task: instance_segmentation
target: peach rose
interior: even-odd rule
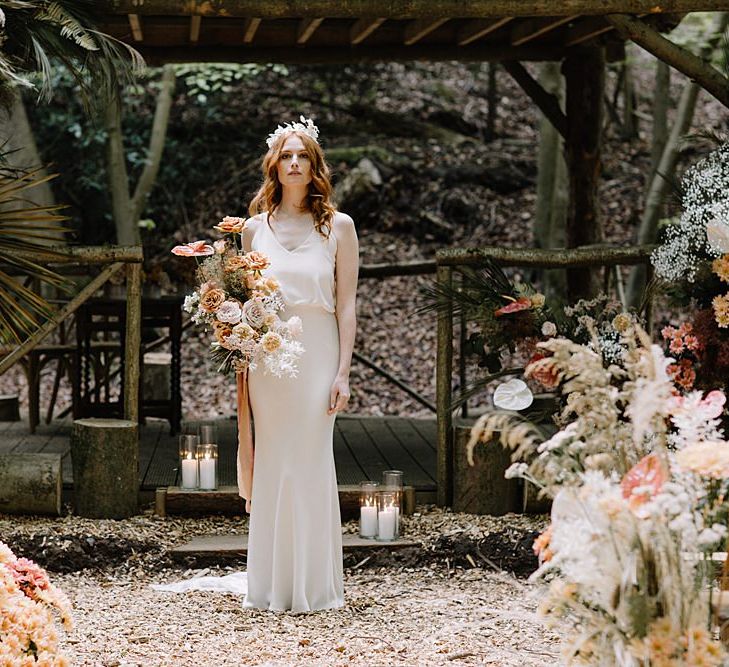
[[[241,233],[245,227],[245,218],[227,216],[213,228],[224,233]]]
[[[268,268],[270,265],[270,260],[266,255],[258,251],[251,251],[242,256],[246,263],[246,267],[251,270],[262,270]]]
[[[204,292],[201,296],[200,303],[200,307],[208,313],[215,313],[225,300],[225,292],[221,289],[215,287]]]
[[[241,340],[249,340],[255,337],[256,333],[254,329],[248,324],[243,322],[236,325],[233,329],[233,333],[240,337]]]
[[[225,271],[232,272],[239,270],[247,270],[248,266],[245,260],[245,256],[236,255],[226,260],[225,267]]]
[[[225,339],[233,333],[231,327],[223,323],[215,323],[220,325],[218,326],[214,326],[214,335],[218,342],[222,345],[225,343]]]

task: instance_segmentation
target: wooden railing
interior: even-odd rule
[[[84,303],[90,298],[114,275],[125,269],[127,288],[124,381],[124,418],[133,421],[138,421],[139,412],[138,389],[140,371],[141,311],[141,283],[143,254],[141,246],[59,247],[56,252],[35,252],[31,254],[19,252],[13,254],[47,265],[57,266],[61,269],[71,266],[103,266],[100,272],[48,320],[28,339],[13,349],[0,360],[0,376],[37,346]]]
[[[465,267],[478,268],[487,259],[500,266],[542,269],[566,269],[586,267],[601,267],[605,269],[606,283],[611,270],[618,266],[645,264],[650,277],[650,256],[653,246],[614,247],[600,246],[591,246],[572,249],[550,249],[474,248],[441,250],[436,253],[437,281],[445,286],[452,286],[455,273]],[[437,503],[441,506],[451,505],[453,496],[454,445],[453,436],[453,394],[452,385],[453,363],[453,309],[449,308],[439,311],[437,333],[436,388],[437,428]],[[465,377],[464,354],[461,349],[459,371],[463,385]],[[461,321],[461,348],[463,344],[465,324]],[[650,306],[646,310],[650,319]]]

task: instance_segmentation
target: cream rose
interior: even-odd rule
[[[231,324],[236,324],[241,321],[242,313],[240,304],[235,301],[224,301],[217,310],[216,316],[219,321]]]
[[[265,319],[267,315],[263,302],[259,299],[251,299],[246,301],[243,307],[243,317],[252,328],[259,329],[263,327],[265,323]]]
[[[265,352],[270,353],[275,351],[281,346],[282,342],[282,337],[277,333],[272,331],[268,331],[261,339],[261,344]]]
[[[224,233],[240,233],[245,227],[245,219],[239,217],[227,216],[213,228]]]
[[[207,312],[214,313],[218,310],[225,300],[225,292],[218,288],[207,289],[201,296],[200,301],[200,307]]]
[[[248,324],[242,321],[233,328],[233,333],[237,335],[241,340],[249,340],[253,338],[256,334],[253,328]]]
[[[542,308],[545,304],[546,299],[544,295],[540,293],[536,293],[530,297],[531,304],[535,308]]]

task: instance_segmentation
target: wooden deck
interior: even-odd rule
[[[334,450],[338,484],[349,485],[368,479],[380,481],[383,469],[399,469],[404,471],[404,483],[415,487],[418,502],[435,502],[436,480],[436,419],[420,419],[343,415],[337,418],[335,425]],[[13,422],[0,422],[0,453],[62,453],[63,489],[72,489],[73,479],[69,440],[72,420],[63,420],[47,425],[41,424],[34,435],[29,434],[27,421]],[[169,426],[166,421],[149,419],[141,429],[140,456],[140,491],[152,491],[159,487],[178,485],[177,436],[169,436]],[[218,431],[220,461],[219,485],[236,485],[236,419],[220,419],[214,421]],[[197,422],[185,422],[182,428],[196,429]]]

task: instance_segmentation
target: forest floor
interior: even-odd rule
[[[419,546],[407,550],[348,553],[345,559],[345,606],[340,609],[300,614],[243,609],[239,595],[197,591],[178,593],[156,591],[149,586],[202,575],[222,576],[244,568],[234,561],[205,567],[196,561],[178,562],[170,557],[168,549],[197,535],[246,533],[248,517],[160,518],[148,512],[122,521],[90,520],[68,515],[58,519],[0,516],[0,536],[19,554],[34,559],[49,570],[51,580],[69,596],[74,610],[75,629],[63,636],[63,649],[74,665],[116,667],[259,665],[263,666],[318,665],[529,665],[557,664],[559,656],[558,633],[547,628],[537,613],[537,586],[525,578],[537,565],[530,547],[535,535],[545,527],[546,517],[514,516],[494,517],[454,513],[431,506],[419,506],[415,515],[403,517],[402,535]],[[357,532],[357,522],[343,523],[343,533]]]

